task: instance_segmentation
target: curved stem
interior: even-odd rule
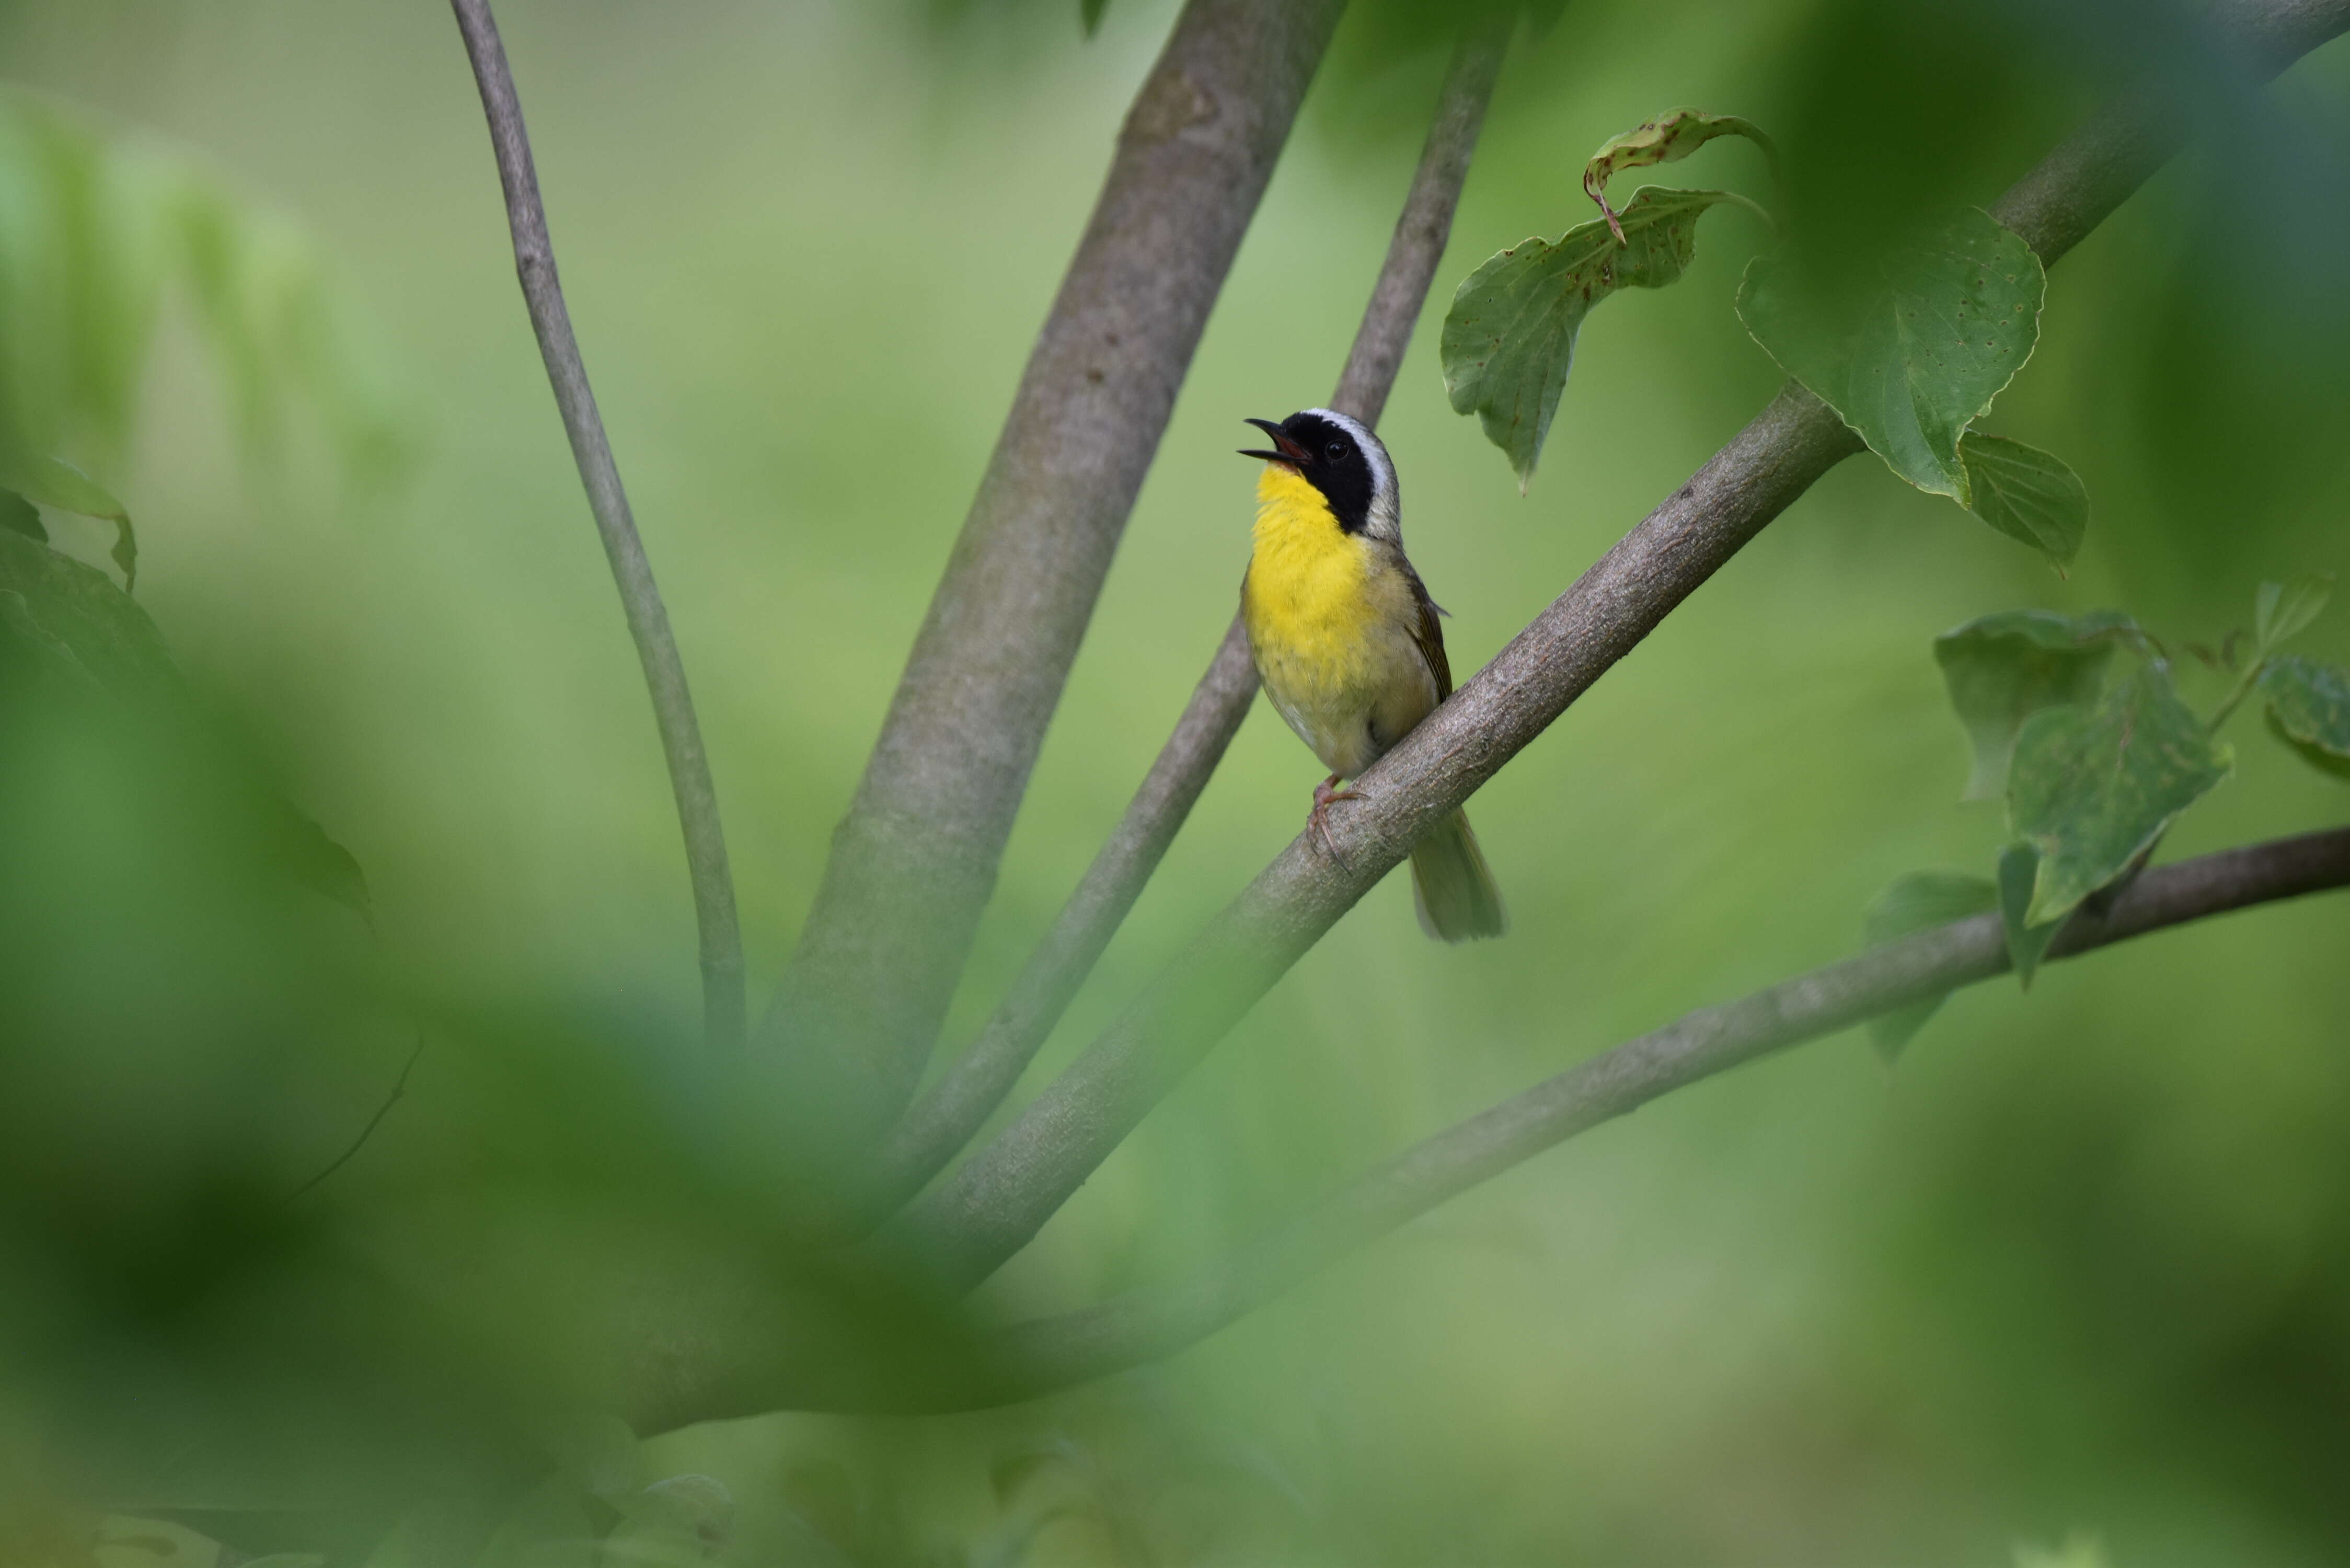
[[[568,316],[548,232],[524,117],[489,0],[451,0],[484,103],[505,201],[520,283],[564,426],[619,595],[649,689],[682,830],[697,917],[706,1035],[713,1049],[728,1054],[740,1050],[745,1015],[743,959],[738,916],[716,795],[682,662],[617,468]]]

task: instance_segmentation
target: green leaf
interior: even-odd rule
[[[2038,854],[2029,844],[2015,844],[2003,850],[1997,866],[1999,898],[2007,949],[2022,989],[2027,992],[2051,941],[2062,927],[2062,919],[2033,926],[2027,921],[2039,864]]]
[[[24,498],[60,511],[115,522],[118,534],[111,556],[124,574],[126,592],[135,585],[138,548],[131,521],[123,504],[108,491],[75,467],[50,457],[26,453],[0,464],[0,483]],[[46,540],[46,530],[32,536]]]
[[[0,587],[0,628],[13,643],[29,652],[35,663],[42,669],[71,680],[96,683],[71,648],[40,624],[25,595],[13,589]],[[5,653],[11,642],[0,639],[0,653]]]
[[[10,491],[0,491],[0,529],[6,529],[45,544],[48,542],[48,535],[36,508],[21,495]]]
[[[2213,740],[2199,719],[2175,695],[2164,667],[2149,664],[2093,705],[2071,704],[2043,709],[2027,720],[2015,742],[2008,789],[2010,824],[2040,855],[2033,896],[2024,918],[2030,927],[2053,923],[2125,871],[2141,852],[2149,848],[2178,815],[2228,776],[2234,762],[2231,749]]]
[[[1873,947],[1904,935],[1975,915],[1998,907],[1997,889],[1985,878],[1954,872],[1918,872],[1900,877],[1872,902],[1863,920],[1866,943]],[[1875,1048],[1888,1062],[1894,1060],[1947,998],[1947,992],[1870,1020],[1869,1030]]]
[[[1880,266],[1881,286],[1852,297],[1825,299],[1799,275],[1786,251],[1760,255],[1749,265],[1738,298],[1739,315],[1753,337],[1783,369],[1828,404],[1902,477],[1919,488],[1974,506],[1972,483],[1960,453],[1960,438],[2027,360],[2034,345],[2045,284],[2043,265],[2022,239],[1975,208],[1960,210],[1916,242],[1890,252]]]
[[[152,621],[140,607],[101,572],[16,532],[0,529],[0,589],[20,595],[26,617],[72,655],[102,687],[120,697],[159,697],[177,701],[184,695],[179,675]]]
[[[1486,437],[1505,452],[1523,491],[1533,473],[1568,375],[1580,327],[1594,306],[1622,287],[1662,287],[1678,280],[1692,260],[1695,222],[1708,207],[1742,199],[1725,192],[1642,187],[1619,214],[1626,243],[1619,245],[1606,221],[1596,220],[1571,228],[1555,244],[1533,237],[1490,258],[1461,284],[1442,327],[1440,353],[1451,405],[1458,414],[1478,413]]]
[[[1107,0],[1080,0],[1080,18],[1084,35],[1089,38],[1096,35],[1106,12]]]
[[[2256,640],[2261,650],[2268,651],[2311,624],[2329,602],[2336,581],[2331,572],[2303,575],[2285,584],[2265,582],[2261,585],[2256,597]]]
[[[1936,638],[1933,649],[1955,711],[1970,734],[1975,763],[1962,799],[1996,799],[2005,793],[2010,761],[2018,732],[2033,713],[2050,705],[2089,702],[2097,695],[2115,647],[2139,635],[2129,616],[2106,609],[2074,618],[2042,610],[2019,610],[1985,616]]]
[[[159,630],[142,607],[100,571],[11,531],[0,530],[0,633],[30,649],[38,666],[176,723],[201,723]],[[347,906],[371,923],[371,901],[363,871],[355,858],[309,817],[257,778],[250,783],[259,845],[289,880]]]
[[[2262,673],[2258,687],[2266,702],[2269,730],[2313,765],[2336,776],[2350,779],[2350,669],[2296,656],[2272,658]]]
[[[1971,493],[1970,511],[1996,530],[2045,555],[2061,575],[2080,550],[2088,521],[2088,500],[2084,484],[2069,467],[2049,452],[2004,438],[1970,431],[1960,440],[1960,454]]]
[[[128,515],[120,501],[76,467],[51,457],[27,453],[5,463],[4,476],[8,486],[28,499],[56,509],[103,519],[120,520]]]
[[[1605,199],[1605,188],[1610,178],[1629,169],[1654,166],[1683,159],[1708,141],[1723,135],[1742,136],[1754,141],[1771,162],[1775,181],[1777,169],[1775,149],[1769,137],[1751,122],[1736,116],[1707,114],[1691,107],[1671,109],[1603,144],[1588,161],[1582,180],[1585,191],[1598,207],[1620,244],[1627,239]]]

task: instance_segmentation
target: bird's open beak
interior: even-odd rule
[[[1278,450],[1242,449],[1238,454],[1271,462],[1286,463],[1294,467],[1302,466],[1310,457],[1309,451],[1290,436],[1276,421],[1251,418],[1244,421],[1263,431],[1272,440]]]

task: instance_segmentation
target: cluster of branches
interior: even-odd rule
[[[1127,118],[1104,189],[1041,335],[845,821],[795,956],[754,1039],[830,1180],[808,1212],[871,1266],[963,1292],[1020,1249],[1172,1086],[1383,875],[1828,470],[1864,447],[1835,412],[1794,382],[1358,782],[1366,800],[1334,821],[1329,846],[1301,834],[1017,1117],[933,1185],[1010,1094],[1154,870],[1253,702],[1256,681],[1235,621],[1122,819],[994,1014],[928,1092],[915,1098],[1053,711],[1199,337],[1342,7],[1339,0],[1190,0]],[[1014,1399],[1169,1353],[1233,1319],[1330,1259],[1575,1133],[1703,1076],[2004,971],[2008,960],[1995,913],[1923,931],[1679,1022],[1606,1053],[1399,1155],[1186,1282],[996,1333],[968,1368],[915,1397],[930,1409]],[[525,298],[644,664],[675,787],[701,923],[709,1039],[723,1056],[744,1036],[741,948],[715,800],[684,679],[566,317],[519,108],[487,0],[452,0],[492,127]],[[1513,22],[1503,10],[1464,25],[1394,238],[1332,401],[1368,422],[1378,420],[1432,278]],[[2133,193],[2194,129],[2195,84],[2152,80],[2089,119],[1990,208],[2052,265]],[[2272,842],[2154,870],[2068,928],[2049,956],[2060,958],[2225,910],[2350,884],[2350,829]],[[629,1415],[642,1428],[785,1406],[858,1406],[855,1381],[773,1363],[768,1335],[758,1349],[700,1343],[639,1378]],[[2226,0],[2214,17],[2234,65],[2266,78],[2350,26],[2350,0]]]

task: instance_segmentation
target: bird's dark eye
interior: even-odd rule
[[[1326,456],[1329,461],[1336,462],[1341,460],[1346,454],[1347,449],[1344,442],[1333,440],[1326,448]]]

